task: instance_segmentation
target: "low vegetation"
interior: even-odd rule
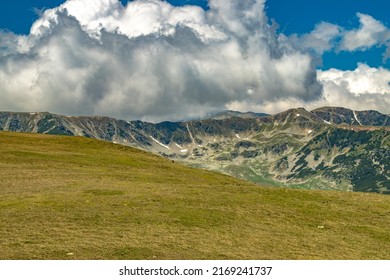
[[[260,187],[253,184],[216,173],[186,167],[178,163],[132,148],[86,138],[0,132],[0,259],[390,259],[390,196],[366,193],[298,190],[273,187]]]

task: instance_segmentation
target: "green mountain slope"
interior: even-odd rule
[[[363,193],[316,191],[261,187],[216,173],[189,168],[175,162],[132,148],[86,138],[0,132],[0,259],[390,259],[390,196]]]

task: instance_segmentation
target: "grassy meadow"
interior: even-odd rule
[[[340,259],[390,259],[390,196],[373,194],[330,191],[313,191],[259,186],[227,176],[207,171],[187,167],[175,162],[132,148],[86,138],[0,132],[0,259]]]

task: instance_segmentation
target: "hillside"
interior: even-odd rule
[[[103,117],[76,117],[45,113],[22,113],[0,112],[0,130],[52,134],[81,136],[104,140],[138,148],[193,166],[225,173],[263,185],[282,186],[310,189],[341,190],[390,194],[390,116],[374,111],[354,111],[346,108],[334,107],[323,107],[310,112],[302,108],[295,108],[271,116],[263,114],[226,111],[206,119],[183,122],[164,122],[156,124],[139,121],[126,121]]]
[[[47,135],[0,132],[0,259],[390,259],[390,197],[376,194],[329,191],[313,191],[262,187],[221,174],[190,168],[152,154],[129,147],[82,137],[52,136]]]

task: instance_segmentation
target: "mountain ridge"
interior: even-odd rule
[[[390,165],[389,161],[390,139],[390,116],[372,110],[356,111],[339,107],[323,107],[311,111],[301,108],[295,108],[273,115],[241,115],[236,112],[232,114],[218,115],[223,117],[177,122],[168,122],[152,123],[140,121],[127,121],[101,116],[64,116],[47,112],[33,113],[0,112],[0,130],[79,136],[98,139],[138,148],[195,166],[218,171],[259,183],[307,188],[364,191],[384,193],[390,193]]]

